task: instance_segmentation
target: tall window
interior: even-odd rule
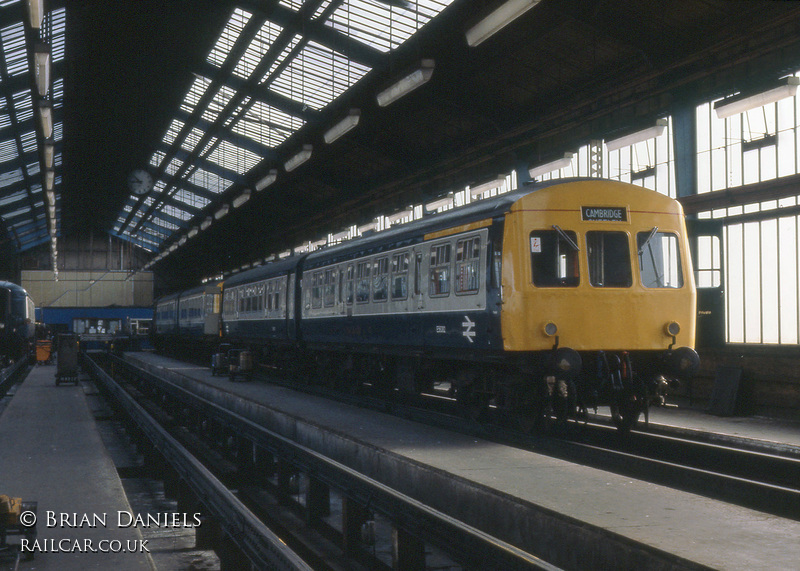
[[[450,265],[451,257],[451,244],[447,243],[431,247],[430,256],[429,295],[433,297],[440,297],[449,295],[450,289],[450,277],[451,269]]]
[[[392,300],[402,300],[407,299],[408,294],[409,255],[406,251],[402,253],[394,254],[392,257],[391,280],[391,296]]]
[[[456,245],[456,282],[455,284],[456,294],[464,294],[475,293],[479,291],[480,283],[480,237],[476,236],[471,238],[459,240]]]

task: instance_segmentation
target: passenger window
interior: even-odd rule
[[[352,305],[354,298],[354,277],[355,273],[353,264],[348,264],[346,271],[346,287],[345,301],[348,305]]]
[[[322,283],[323,279],[322,276],[322,272],[315,272],[312,277],[312,297],[311,308],[317,309],[322,307]]]
[[[530,233],[530,244],[532,275],[532,281],[536,287],[575,287],[579,285],[580,278],[578,250],[576,233],[572,231],[564,231],[557,227],[552,230],[536,230]]]
[[[433,297],[449,296],[450,288],[450,272],[451,244],[444,244],[431,247],[430,256],[429,295]]]
[[[628,238],[626,233],[616,232],[591,231],[586,233],[590,282],[593,287],[630,287],[632,283],[631,264]]]
[[[392,256],[392,279],[391,298],[394,300],[402,300],[407,299],[408,293],[409,253],[399,253]]]
[[[370,264],[367,260],[363,262],[359,262],[356,269],[356,280],[357,284],[356,289],[356,303],[366,303],[369,301],[370,283]]]
[[[373,301],[386,301],[388,294],[389,262],[388,257],[383,257],[375,260],[373,268]]]
[[[678,237],[673,234],[658,232],[657,227],[648,232],[641,232],[637,234],[637,246],[642,286],[650,288],[683,288],[683,280]]]
[[[456,247],[456,294],[470,294],[479,292],[480,282],[480,267],[479,263],[480,253],[480,237],[475,237],[458,241]]]
[[[324,276],[324,286],[323,299],[325,307],[333,307],[335,300],[336,278],[336,269],[326,269]]]

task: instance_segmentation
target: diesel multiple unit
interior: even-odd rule
[[[166,297],[156,303],[156,330],[160,336],[218,333],[219,339],[251,351],[258,365],[290,369],[308,380],[351,389],[368,384],[391,398],[404,393],[446,392],[478,415],[492,406],[515,417],[537,420],[563,418],[591,406],[609,405],[619,427],[630,428],[663,386],[692,374],[699,362],[694,349],[696,295],[682,209],[678,202],[661,194],[625,183],[596,179],[575,179],[542,184],[487,199],[303,255],[297,255],[232,276],[222,283]]]

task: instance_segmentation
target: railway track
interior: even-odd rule
[[[440,397],[402,402],[387,400],[368,394],[345,394],[322,387],[295,384],[271,377],[268,381],[355,405],[370,408],[439,427],[489,439],[498,443],[514,446],[653,483],[674,488],[783,517],[800,520],[800,448],[719,434],[652,424],[627,433],[620,433],[606,417],[595,415],[584,421],[571,421],[565,426],[552,428],[546,435],[519,428],[519,423],[490,409],[481,423],[459,410],[451,399]]]
[[[244,538],[239,547],[252,561],[263,562],[271,557],[275,536],[303,561],[295,568],[334,569],[390,569],[392,562],[376,556],[374,542],[369,536],[376,527],[388,525],[390,539],[394,530],[413,529],[430,543],[427,550],[443,561],[437,568],[460,568],[458,561],[481,561],[481,568],[528,569],[558,569],[536,557],[431,509],[341,465],[206,401],[141,371],[125,373],[126,364],[115,359],[107,369],[115,371],[116,382],[95,364],[91,365],[94,374],[116,400],[125,402],[124,408],[136,418],[134,422],[150,443],[143,443],[146,458],[152,456],[151,446],[157,449],[171,462],[178,460],[172,468],[193,490],[212,510],[231,539]],[[353,510],[356,502],[364,508],[366,520],[357,531],[361,536],[358,541],[347,539],[349,522],[343,520],[340,526],[320,521],[320,514],[309,514],[314,483],[329,487],[332,503],[339,501],[339,506],[328,511]],[[283,561],[293,556],[280,554],[281,568],[289,568]],[[317,480],[299,479],[300,474],[314,474]],[[269,458],[266,464],[254,462],[256,456]],[[396,568],[425,568],[412,561],[413,566]],[[403,528],[395,527],[398,521],[405,523]],[[291,458],[289,466],[282,459]]]

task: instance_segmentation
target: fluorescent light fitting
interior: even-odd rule
[[[400,211],[386,217],[389,225],[391,225],[400,220],[404,218],[408,218],[412,215],[413,211],[409,209],[405,209],[407,210]]]
[[[35,75],[38,92],[40,96],[45,96],[49,90],[50,80],[50,48],[45,44],[41,43],[37,43],[34,47]]]
[[[201,222],[200,227],[201,230],[206,230],[211,225],[213,220],[211,216],[208,216]]]
[[[358,125],[360,118],[360,109],[350,109],[349,114],[327,131],[325,132],[323,138],[328,145],[338,139],[353,129]]]
[[[184,235],[185,236],[181,236],[181,238],[177,241],[178,246],[182,246],[186,243],[188,238]]]
[[[451,207],[454,203],[454,199],[451,195],[428,203],[424,205],[425,210],[431,213],[441,208],[447,207]]]
[[[373,231],[377,229],[377,222],[373,222],[368,224],[360,226],[357,229],[359,234],[364,234],[364,233],[369,231]]]
[[[291,157],[284,165],[286,171],[290,172],[297,168],[311,158],[313,147],[309,144],[305,144],[300,152]]]
[[[800,78],[794,76],[790,76],[780,80],[779,85],[773,88],[754,95],[746,96],[737,96],[719,101],[714,105],[717,116],[722,119],[733,115],[742,113],[795,95],[800,84]]]
[[[216,219],[220,219],[226,215],[229,211],[230,210],[230,206],[228,204],[224,204],[215,212],[214,217]]]
[[[608,141],[606,141],[606,146],[609,151],[612,151],[660,136],[669,122],[665,119],[659,119],[654,126]]]
[[[43,0],[29,0],[28,3],[29,9],[30,23],[32,28],[36,29],[40,29],[42,24],[44,13],[44,9]]]
[[[187,234],[188,238],[192,238],[198,234],[200,229],[196,226],[190,229]]]
[[[53,130],[52,107],[50,103],[45,101],[40,102],[38,107],[43,134],[45,139],[52,138]]]
[[[500,187],[505,183],[505,176],[471,188],[470,189],[470,196],[473,198],[484,193]]]
[[[420,68],[414,71],[378,94],[376,98],[378,103],[381,107],[385,107],[417,88],[429,81],[432,75],[435,64],[434,60],[429,59],[422,60]]]
[[[275,182],[277,177],[277,169],[271,169],[267,175],[255,183],[254,187],[256,191],[260,191],[269,186]]]
[[[45,194],[48,202],[51,205],[55,205],[55,195],[53,190],[47,190]]]
[[[55,175],[54,171],[50,170],[46,170],[44,174],[45,189],[52,192],[54,185],[54,181]]]
[[[233,200],[232,204],[234,208],[238,208],[245,203],[250,199],[251,192],[249,189],[245,189],[242,193]]]
[[[529,175],[532,179],[559,169],[570,166],[574,153],[570,152],[564,153],[562,158],[534,167],[529,170]]]
[[[44,163],[45,169],[52,169],[54,165],[54,146],[52,142],[46,142],[43,146]]]
[[[469,46],[474,47],[480,44],[539,3],[539,0],[508,0],[473,27],[466,32],[466,39]]]

